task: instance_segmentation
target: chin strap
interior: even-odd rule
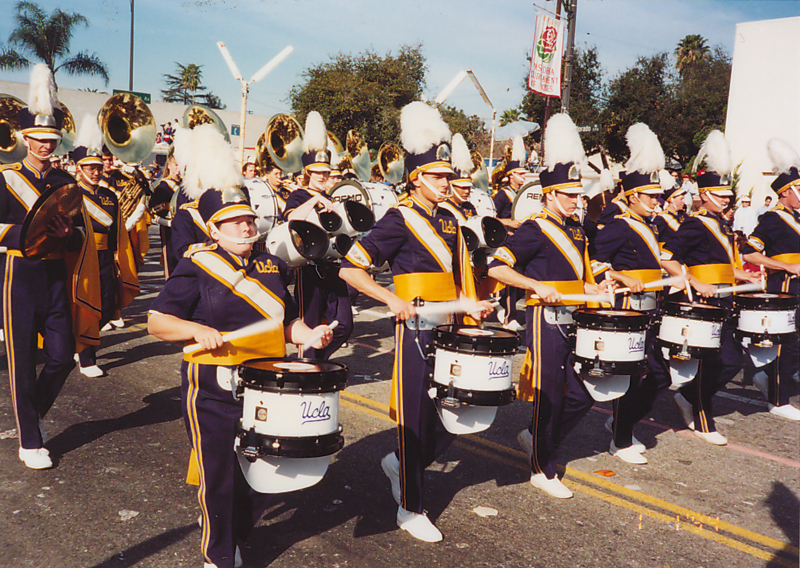
[[[212,227],[210,233],[213,238],[220,241],[225,241],[229,243],[240,245],[250,244],[254,243],[259,239],[259,235],[257,234],[252,237],[246,238],[240,238],[232,237],[225,235],[219,231],[216,227]]]
[[[571,217],[571,215],[564,210],[559,201],[557,196],[554,193],[553,197],[557,208],[560,213],[565,219]]]
[[[425,178],[423,174],[419,174],[419,178],[424,185],[440,200],[443,201],[447,199],[451,193],[451,189],[448,183],[448,188],[444,193],[440,192],[433,187]]]
[[[800,201],[800,193],[795,186],[791,186],[791,189],[796,197],[797,197],[798,201]]]
[[[725,208],[720,202],[715,199],[714,195],[710,192],[706,192],[708,198],[714,205],[722,210],[726,209]]]

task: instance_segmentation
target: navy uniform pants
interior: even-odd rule
[[[595,403],[574,370],[572,358],[573,348],[570,340],[566,336],[569,326],[546,322],[544,306],[528,306],[526,313],[526,336],[528,351],[526,365],[530,365],[530,387],[533,399],[533,412],[530,430],[533,437],[533,450],[531,465],[533,474],[544,473],[549,480],[556,477],[556,451],[560,441],[574,428]],[[521,388],[522,395],[525,389]]]
[[[30,260],[6,254],[3,293],[3,314],[12,398],[21,448],[34,449],[44,446],[38,423],[51,407],[75,364],[73,357],[75,348],[67,281],[67,269],[64,260]],[[36,371],[39,333],[43,336],[44,366],[37,377]]]
[[[456,437],[447,431],[441,421],[434,402],[428,394],[428,376],[434,369],[422,355],[432,338],[432,331],[411,331],[401,322],[395,322],[395,353],[393,393],[397,411],[401,493],[401,506],[410,512],[423,513],[422,495],[424,470],[438,457],[443,454]]]
[[[214,563],[218,568],[233,568],[236,544],[245,540],[271,502],[270,495],[255,492],[247,483],[240,468],[234,446],[237,425],[242,416],[242,403],[234,398],[230,390],[222,389],[217,377],[218,366],[183,362],[182,368],[182,390],[183,414],[188,434],[197,458],[200,481],[198,495],[202,516],[201,549],[206,562]]]
[[[119,303],[118,295],[119,285],[116,273],[116,268],[113,251],[108,250],[100,250],[98,253],[101,299],[101,318],[99,324],[100,329],[113,319]],[[88,367],[96,364],[98,346],[90,345],[85,348],[79,355],[80,363],[81,367]]]
[[[302,320],[312,329],[324,322],[338,321],[338,325],[333,331],[333,339],[329,345],[323,349],[310,349],[303,353],[303,357],[327,361],[351,336],[353,329],[353,319],[351,303],[347,285],[338,275],[338,266],[331,263],[324,263],[319,265],[308,265],[297,269],[297,299]]]
[[[684,385],[679,389],[681,394],[693,405],[694,425],[696,430],[706,433],[716,431],[713,415],[712,400],[714,395],[736,376],[743,366],[743,354],[741,344],[734,338],[734,332],[736,328],[736,318],[728,317],[722,326],[721,335],[721,348],[719,352],[712,355],[701,358],[697,375],[690,383]],[[734,304],[731,297],[706,299],[706,303],[729,309],[729,317]]]

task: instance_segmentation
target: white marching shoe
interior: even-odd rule
[[[397,504],[401,505],[401,491],[399,466],[400,468],[399,460],[394,452],[389,452],[381,461],[381,466],[385,474],[389,479],[391,483],[391,487],[392,495]]]
[[[640,465],[646,464],[648,462],[647,458],[640,453],[634,445],[624,448],[617,448],[612,439],[610,444],[609,453],[613,456],[620,458],[621,460],[631,464]]]
[[[683,420],[689,430],[695,430],[693,408],[691,403],[680,393],[676,393],[674,397],[674,401],[680,412]]]
[[[85,376],[89,378],[96,378],[103,377],[104,373],[101,368],[96,365],[92,365],[87,367],[84,367],[79,365],[79,369],[81,373]]]
[[[503,325],[504,328],[511,331],[520,331],[524,329],[524,326],[514,319],[513,319],[507,324]]]
[[[645,451],[646,447],[632,434],[632,446],[637,452],[641,453]],[[613,416],[607,419],[605,423],[605,428],[608,432],[613,434]]]
[[[19,458],[28,468],[38,470],[52,468],[53,464],[52,460],[50,457],[49,452],[46,448],[26,449],[19,447]]]
[[[694,435],[702,440],[714,445],[723,446],[728,444],[727,439],[717,431],[707,433],[695,430]]]
[[[115,327],[118,328],[122,328],[126,325],[125,324],[124,320],[121,318],[115,320],[111,320],[109,323]]]
[[[556,477],[549,479],[542,473],[537,474],[532,474],[530,480],[531,485],[545,492],[554,497],[564,499],[573,497],[573,492],[567,487]]]
[[[399,528],[406,531],[413,537],[423,541],[432,543],[441,541],[443,537],[442,533],[434,526],[425,513],[420,514],[411,512],[406,510],[402,507],[398,507],[397,516],[397,524]]]
[[[110,331],[114,328],[110,322],[108,323],[107,323],[99,330],[103,332]]]
[[[800,409],[796,408],[789,404],[778,406],[772,404],[768,404],[768,410],[771,414],[790,420],[796,421],[800,421]]]
[[[523,429],[517,434],[517,438],[518,442],[523,450],[527,454],[529,461],[531,459],[533,451],[533,445],[532,434],[528,429]]]

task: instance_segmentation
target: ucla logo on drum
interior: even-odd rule
[[[712,327],[711,336],[713,338],[721,338],[722,325],[715,325]]]
[[[489,378],[490,380],[495,379],[505,379],[509,377],[511,370],[508,361],[504,360],[497,360],[488,362]]]
[[[306,401],[301,403],[301,412],[302,424],[308,424],[306,423],[325,421],[331,419],[330,408],[324,399],[322,400],[319,405],[315,406],[310,402]]]
[[[628,343],[629,353],[643,352],[645,346],[644,335],[639,337],[628,337]]]

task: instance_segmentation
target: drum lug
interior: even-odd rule
[[[603,377],[608,374],[600,367],[600,363],[599,354],[595,356],[593,364],[593,368],[590,369],[587,374],[591,377]]]
[[[242,438],[241,452],[244,457],[251,463],[255,462],[258,458],[260,453],[257,444],[257,436],[254,428],[252,428],[246,432]]]
[[[688,350],[688,339],[684,341],[681,350],[674,355],[675,358],[685,361],[691,359],[692,357]]]
[[[770,348],[774,346],[774,343],[768,338],[764,338],[764,339],[760,341],[761,342],[755,344],[756,347],[766,348]]]
[[[448,389],[447,396],[441,399],[440,398],[440,403],[443,407],[456,409],[460,407],[461,403],[455,396],[455,392],[454,381],[450,381],[448,385]]]

